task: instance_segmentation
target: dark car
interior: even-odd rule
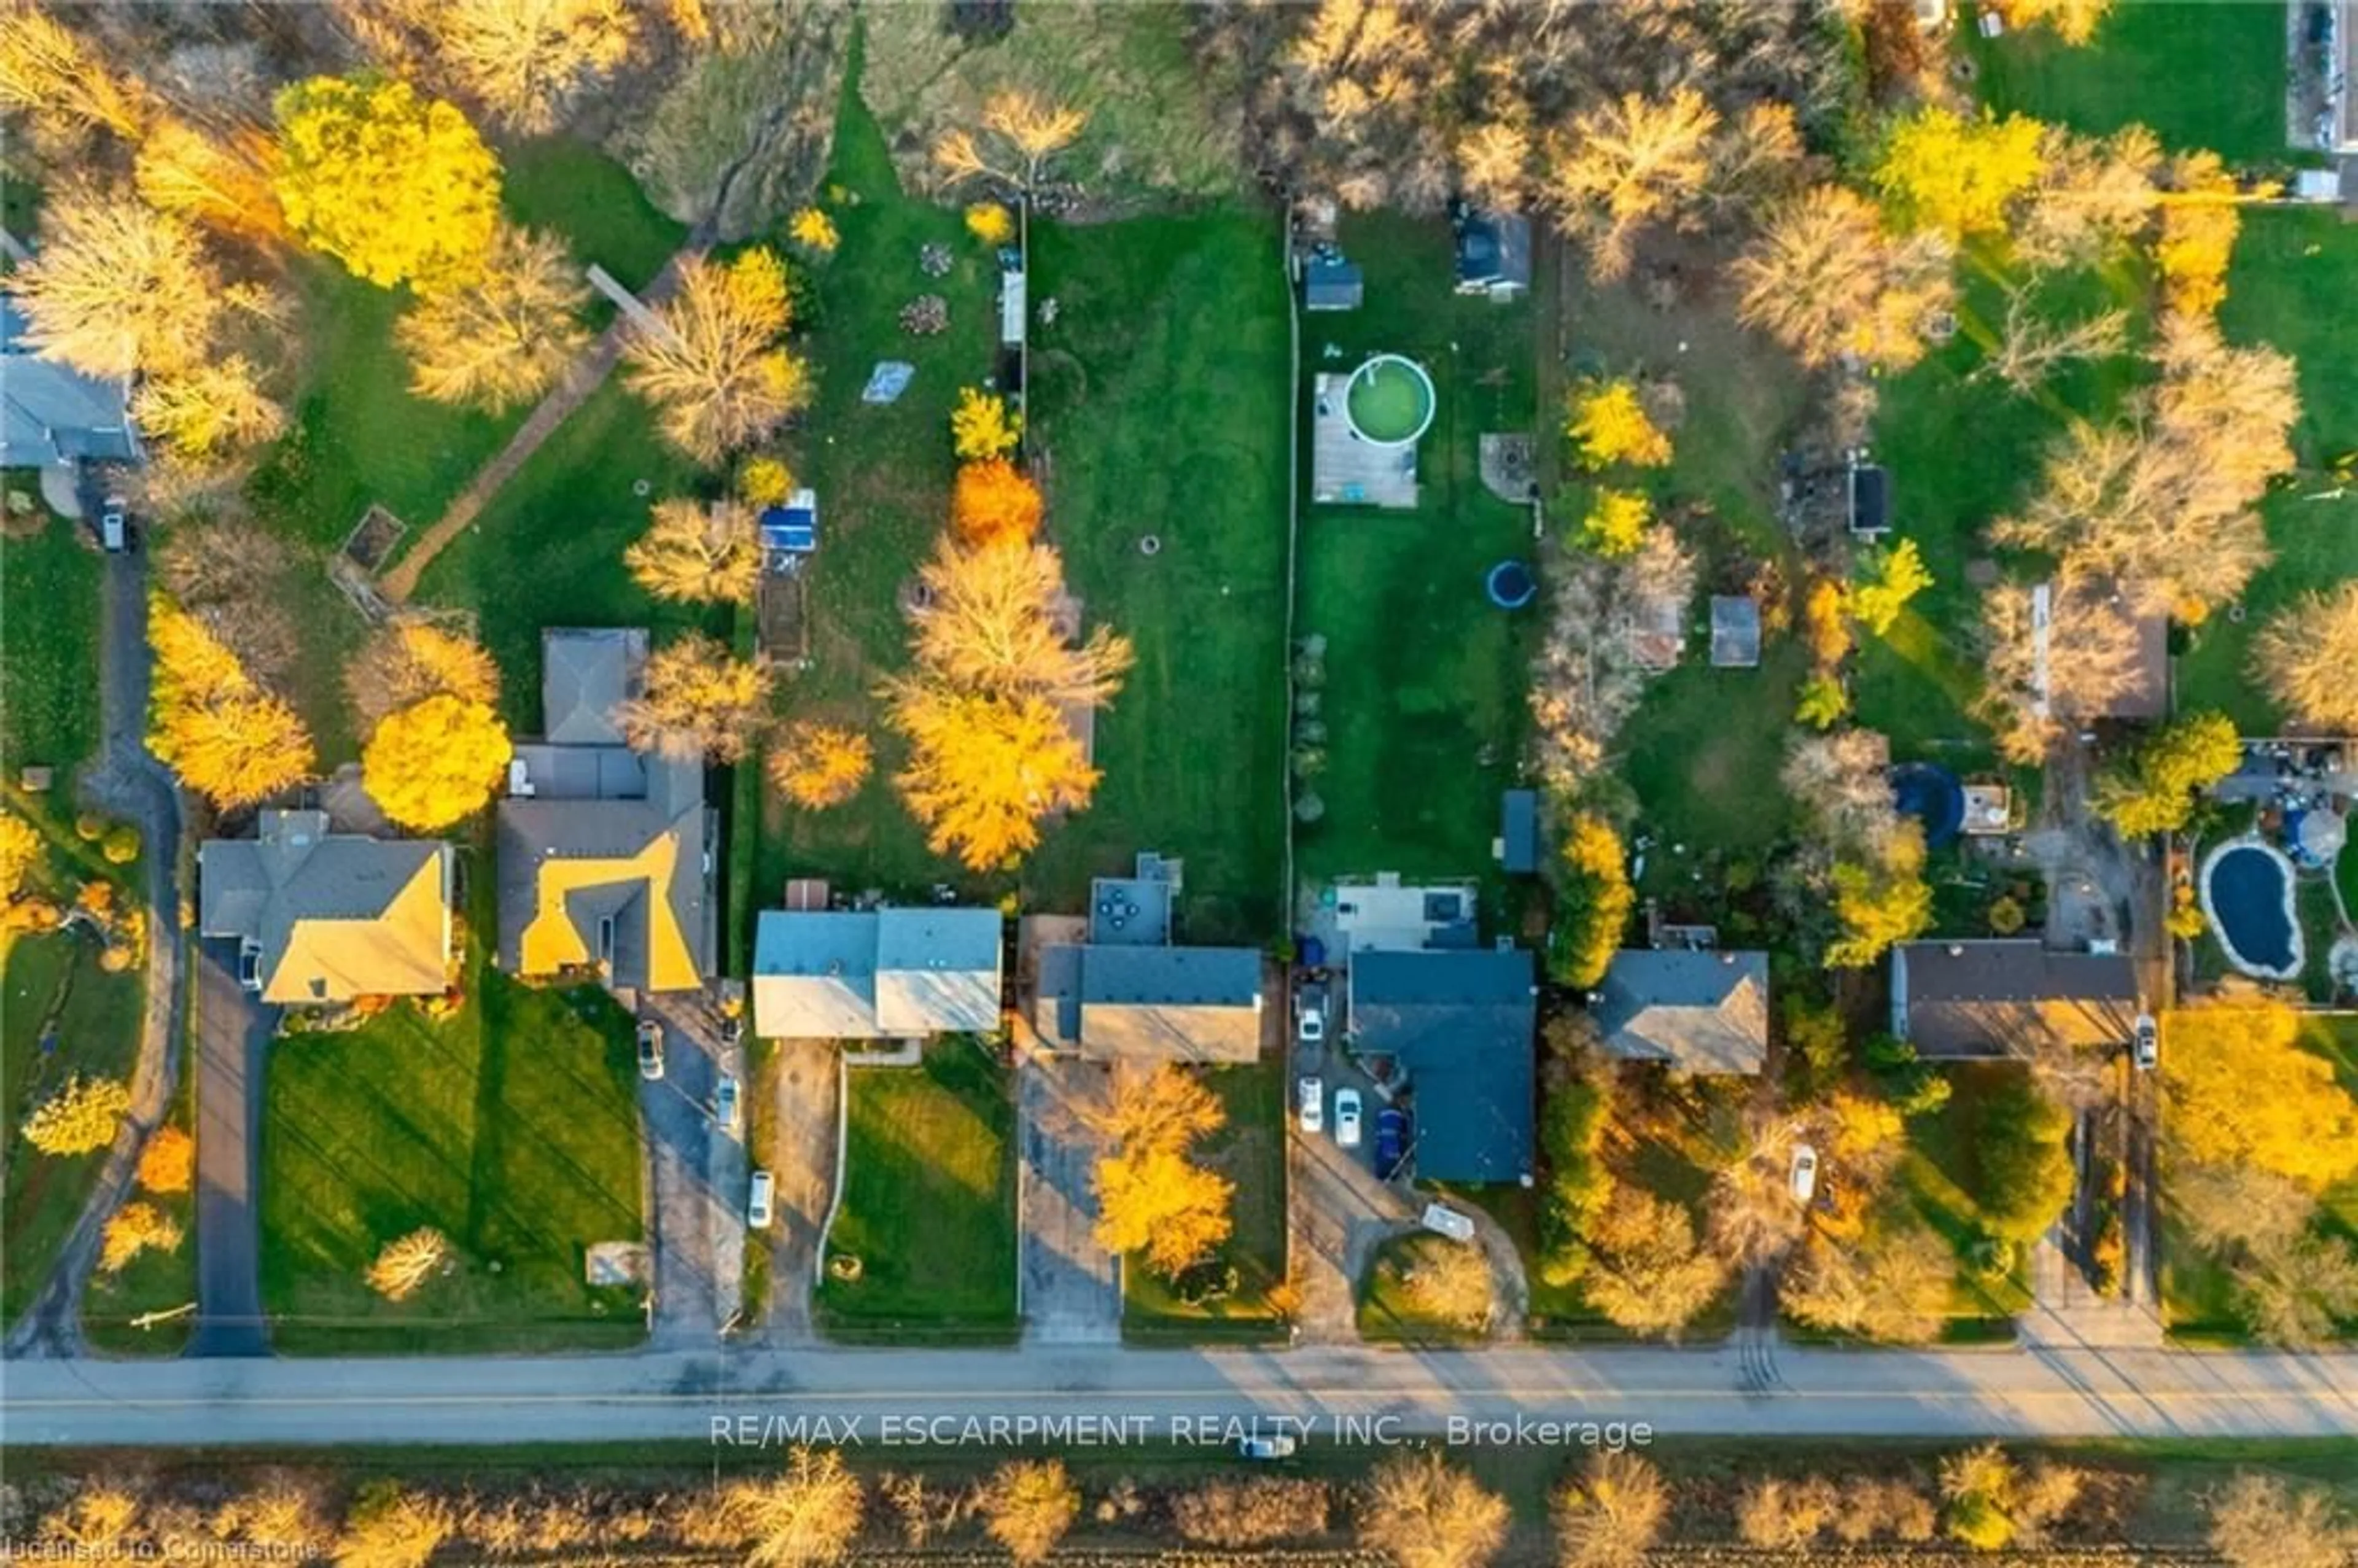
[[[1379,1179],[1389,1181],[1398,1174],[1407,1154],[1410,1126],[1406,1113],[1396,1108],[1386,1108],[1379,1113],[1376,1125],[1375,1170]]]

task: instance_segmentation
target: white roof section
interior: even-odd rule
[[[1003,919],[996,910],[945,907],[885,908],[861,911],[764,911],[758,919],[752,978],[753,1024],[763,1038],[882,1039],[993,1032],[1000,1025]]]

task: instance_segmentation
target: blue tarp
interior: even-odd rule
[[[762,542],[765,551],[776,554],[810,554],[816,550],[817,543],[816,511],[804,507],[773,506],[764,510],[760,518]]]

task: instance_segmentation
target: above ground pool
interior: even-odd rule
[[[1956,838],[1964,822],[1965,798],[1963,784],[1953,773],[1934,764],[1918,762],[1900,765],[1891,770],[1890,778],[1896,810],[1922,823],[1927,848],[1942,848]]]
[[[1422,436],[1433,418],[1435,396],[1433,385],[1423,368],[1400,355],[1385,353],[1371,357],[1355,371],[1347,386],[1345,408],[1348,424],[1362,439],[1379,447],[1409,446]]]
[[[2211,925],[2235,969],[2251,976],[2284,979],[2299,978],[2303,965],[2303,944],[2294,908],[2294,869],[2279,850],[2255,838],[2231,842],[2214,852],[2202,867],[2201,901]]]
[[[1511,610],[1524,608],[1537,596],[1538,585],[1530,568],[1522,561],[1510,559],[1499,562],[1491,568],[1486,579],[1486,589],[1490,601],[1498,608]]]

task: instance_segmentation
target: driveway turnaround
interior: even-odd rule
[[[233,945],[217,942],[195,944],[197,1150],[196,1240],[198,1264],[198,1314],[189,1354],[200,1357],[253,1357],[270,1354],[259,1287],[258,1159],[265,1108],[265,1064],[276,1020],[276,1010],[261,1005],[235,979]]]
[[[568,1441],[791,1444],[828,1419],[871,1447],[897,1442],[1224,1441],[1235,1422],[1305,1422],[1309,1443],[1379,1443],[1424,1434],[1461,1443],[1539,1444],[1575,1453],[1586,1423],[1645,1423],[1659,1433],[1963,1438],[2358,1436],[2358,1356],[2079,1350],[2038,1354],[1975,1351],[1869,1352],[1786,1346],[1774,1391],[1747,1391],[1733,1350],[1522,1348],[1425,1354],[1369,1348],[1180,1351],[1028,1345],[1006,1349],[643,1353],[629,1356],[143,1362],[36,1360],[8,1366],[0,1418],[10,1444],[95,1445],[478,1444]]]
[[[1016,1072],[1019,1145],[1020,1303],[1028,1339],[1041,1345],[1105,1344],[1120,1340],[1122,1295],[1116,1260],[1096,1242],[1093,1233],[1098,1214],[1092,1182],[1103,1142],[1088,1123],[1109,1092],[1109,1071],[1100,1064],[1042,1055],[1021,1059]]]

